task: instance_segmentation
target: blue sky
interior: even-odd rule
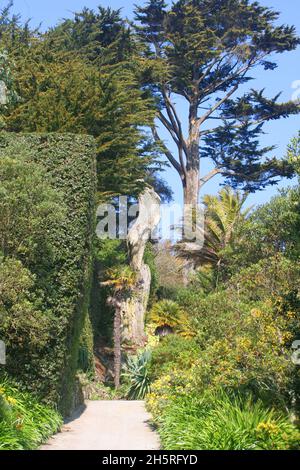
[[[101,0],[14,0],[14,12],[21,13],[24,19],[31,18],[34,25],[42,24],[43,29],[55,24],[61,19],[72,16],[72,12],[79,11],[85,6],[91,8],[96,8],[99,4],[117,9],[122,7],[124,15],[132,18],[133,4],[143,5],[142,1]],[[300,96],[300,48],[296,51],[277,56],[278,69],[274,72],[257,71],[255,79],[250,86],[258,89],[265,88],[268,95],[272,96],[282,90],[282,100],[290,100],[296,90],[292,88],[293,82],[297,87]],[[283,155],[289,141],[300,129],[300,120],[298,116],[267,124],[265,128],[266,134],[262,139],[262,145],[276,145],[278,149],[273,153],[279,156]],[[295,25],[300,36],[300,10],[298,0],[261,0],[260,3],[273,8],[281,12],[281,22]],[[181,183],[175,170],[168,169],[165,176],[174,191],[175,202],[181,202],[182,198]],[[249,197],[249,204],[260,204],[266,202],[277,192],[277,188],[269,188]],[[216,193],[220,180],[215,179],[203,188],[205,192]],[[292,183],[283,180],[278,187],[283,187]],[[7,1],[0,0],[0,6],[6,5]],[[184,107],[179,103],[182,113],[184,113]],[[202,171],[209,169],[206,163]],[[163,137],[167,140],[167,135],[163,133]]]

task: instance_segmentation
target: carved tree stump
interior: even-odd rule
[[[153,189],[147,188],[141,195],[139,199],[139,216],[129,231],[127,240],[130,265],[137,275],[136,285],[132,288],[132,296],[123,302],[121,307],[122,325],[122,344],[137,348],[144,345],[146,339],[145,335],[144,320],[149,298],[151,283],[151,274],[150,269],[143,261],[145,249],[147,243],[160,221],[160,198]]]

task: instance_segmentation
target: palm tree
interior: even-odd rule
[[[107,271],[107,275],[110,279],[100,284],[111,286],[113,290],[113,295],[106,301],[115,309],[114,318],[114,329],[113,333],[114,339],[114,381],[115,387],[117,390],[120,386],[121,363],[122,355],[122,309],[126,301],[132,294],[132,290],[136,283],[136,273],[128,266],[121,266]]]
[[[241,221],[245,220],[251,208],[242,210],[248,195],[239,191],[235,192],[229,187],[224,187],[219,192],[217,196],[213,195],[208,195],[204,196],[203,201],[205,209],[204,227],[198,225],[196,228],[198,239],[204,239],[204,246],[200,249],[196,243],[189,243],[184,241],[177,245],[177,251],[180,256],[187,259],[192,260],[195,266],[210,266],[217,271],[217,283],[221,268],[229,251],[233,249],[236,235],[236,228]]]

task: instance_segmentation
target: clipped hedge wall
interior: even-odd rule
[[[54,255],[45,267],[41,261],[41,266],[29,267],[37,275],[40,286],[44,291],[45,304],[44,308],[51,312],[51,339],[38,355],[22,360],[21,354],[14,358],[8,353],[7,372],[15,376],[30,390],[38,393],[46,402],[58,405],[60,411],[65,415],[69,414],[74,406],[74,392],[76,388],[76,381],[75,377],[77,368],[81,333],[88,315],[91,277],[92,245],[93,241],[96,182],[96,153],[93,138],[88,136],[49,134],[18,134],[0,133],[0,156],[12,155],[16,158],[21,152],[45,168],[52,186],[62,194],[68,210],[65,219],[57,226],[51,227]]]

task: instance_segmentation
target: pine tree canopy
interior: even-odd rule
[[[5,124],[8,131],[17,132],[67,132],[93,135],[97,139],[98,149],[98,168],[99,198],[109,198],[120,194],[136,196],[144,189],[146,183],[158,184],[161,190],[168,193],[167,188],[157,178],[157,171],[163,166],[158,160],[159,155],[151,136],[144,130],[151,126],[154,120],[155,112],[152,100],[144,96],[135,72],[136,65],[126,45],[133,43],[131,35],[119,12],[99,7],[97,14],[87,9],[45,33],[31,29],[29,24],[22,25],[19,17],[11,17],[9,7],[0,16],[0,47],[5,47],[15,64],[14,73],[15,86],[20,99],[15,105],[5,112]]]
[[[86,8],[75,14],[74,18],[65,20],[59,25],[51,29],[48,34],[52,41],[52,47],[70,51],[77,51],[85,58],[98,64],[109,64],[119,62],[124,60],[130,56],[132,43],[130,30],[120,15],[120,10],[113,10],[110,8],[104,8],[99,6],[97,12]]]
[[[136,32],[144,46],[144,57],[148,65],[142,78],[144,87],[157,99],[157,118],[168,131],[177,146],[178,155],[173,154],[161,141],[158,129],[153,128],[153,133],[168,159],[179,173],[185,188],[189,186],[190,172],[199,173],[200,157],[210,157],[216,166],[208,175],[199,175],[199,188],[216,174],[222,174],[226,179],[225,183],[244,187],[248,190],[253,191],[275,181],[276,175],[291,176],[291,167],[265,156],[272,148],[260,148],[259,136],[263,131],[262,123],[299,113],[299,105],[293,102],[281,103],[279,94],[273,98],[268,98],[262,90],[251,90],[244,93],[239,89],[253,80],[251,73],[259,67],[266,71],[276,70],[275,55],[296,49],[300,42],[294,27],[278,24],[279,13],[258,3],[247,0],[180,0],[169,6],[162,0],[149,0],[146,5],[135,9]],[[182,119],[176,106],[176,94],[184,98],[189,105],[188,135],[184,136]]]
[[[179,173],[187,201],[193,203],[197,200],[200,188],[215,175],[220,174],[225,178],[224,183],[251,191],[276,183],[278,176],[292,176],[294,169],[289,163],[269,156],[274,147],[261,147],[260,140],[265,122],[299,113],[299,104],[293,102],[281,103],[280,96],[268,97],[265,91],[252,88],[252,72],[257,66],[270,73],[276,69],[275,54],[295,50],[300,41],[293,26],[278,24],[279,13],[248,0],[180,0],[169,6],[162,0],[151,0],[143,7],[136,7],[136,23],[132,24],[122,18],[120,10],[100,7],[95,11],[85,8],[45,33],[32,29],[29,22],[22,24],[19,16],[11,14],[10,5],[2,10],[0,17],[0,50],[7,51],[9,60],[13,65],[14,88],[20,100],[4,112],[6,129],[17,132],[32,131],[88,133],[96,137],[98,143],[99,189],[106,194],[138,194],[147,180],[155,184],[159,153],[164,153],[169,161]],[[169,132],[178,149],[177,156],[163,142],[155,125],[155,115]],[[184,118],[175,104],[178,96],[186,100],[189,108],[188,122],[184,124]],[[206,176],[199,173],[201,158],[209,158],[216,165]],[[145,132],[150,127],[153,134]]]

